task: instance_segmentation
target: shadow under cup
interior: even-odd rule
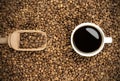
[[[104,43],[105,38],[104,34],[101,28],[98,26],[92,23],[83,23],[79,25],[73,30],[71,37],[71,43],[74,50],[79,54],[83,56],[93,56],[97,54],[98,53],[103,49],[104,45],[105,41]]]

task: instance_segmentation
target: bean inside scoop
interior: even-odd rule
[[[46,39],[45,36],[40,33],[35,32],[33,33],[28,32],[30,33],[26,32],[23,32],[25,33],[21,33],[20,36],[20,46],[18,47],[23,48],[38,48],[44,45],[46,41],[44,40]]]

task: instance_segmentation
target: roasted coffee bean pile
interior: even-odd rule
[[[47,33],[48,41],[47,40],[48,43],[46,49],[41,51],[31,52],[26,52],[16,51],[6,45],[0,45],[0,80],[5,81],[120,81],[120,0],[0,0],[0,34],[2,37],[7,36],[11,33],[16,30],[28,30],[26,29],[33,30],[41,30]],[[106,36],[110,36],[114,39],[112,44],[105,44],[105,46],[103,50],[97,55],[93,57],[86,58],[79,55],[72,49],[70,42],[70,38],[72,30],[78,25],[84,22],[92,22],[100,26],[104,32]]]
[[[24,33],[20,33],[20,43],[19,47],[22,48],[39,48],[43,46],[44,44],[45,46],[46,41],[46,37],[40,33],[35,33],[37,32],[30,33],[26,32]]]

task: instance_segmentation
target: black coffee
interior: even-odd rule
[[[96,50],[101,46],[102,38],[100,32],[95,28],[91,26],[85,26],[81,28],[80,28],[74,33],[73,40],[75,45],[80,51],[90,53],[88,52],[92,52]]]

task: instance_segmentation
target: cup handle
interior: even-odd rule
[[[112,43],[112,37],[105,37],[104,39],[104,43]]]

